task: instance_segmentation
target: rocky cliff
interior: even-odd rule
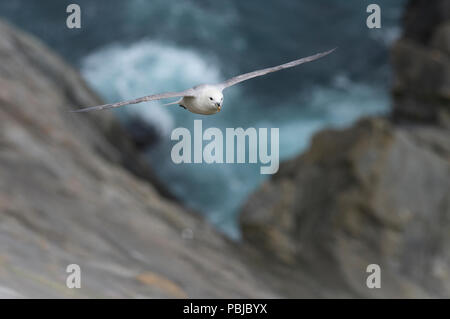
[[[302,269],[319,283],[341,287],[359,296],[394,297],[450,297],[450,136],[449,125],[450,79],[450,55],[449,46],[450,32],[449,1],[410,1],[405,16],[405,33],[392,49],[392,60],[395,78],[393,92],[394,97],[392,117],[364,119],[349,129],[323,131],[315,136],[309,149],[305,154],[281,165],[279,173],[261,187],[248,201],[242,211],[240,222],[245,242],[259,247],[265,256],[276,256],[279,263],[297,269]],[[365,282],[367,277],[366,268],[370,264],[377,264],[382,268],[382,289],[367,289]]]
[[[420,126],[398,127],[382,118],[363,120],[345,131],[327,130],[315,136],[311,147],[304,155],[282,165],[278,174],[264,185],[247,203],[240,218],[245,240],[262,248],[266,255],[277,256],[281,263],[312,270],[314,277],[333,282],[333,278],[357,294],[364,296],[395,297],[421,297],[450,296],[450,144],[449,133],[440,129]],[[366,268],[370,264],[379,264],[382,270],[382,289],[368,290],[365,284]]]
[[[429,1],[419,0],[409,1],[404,19],[404,29],[403,36],[394,46],[392,50],[392,56],[395,79],[393,88],[394,106],[393,111],[394,119],[398,122],[413,122],[432,123],[450,127],[450,1],[444,0]]]

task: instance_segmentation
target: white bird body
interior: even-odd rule
[[[207,115],[219,113],[223,105],[223,90],[234,85],[244,81],[270,73],[297,66],[304,63],[313,61],[332,53],[335,49],[296,60],[276,66],[263,69],[239,75],[218,84],[204,84],[179,92],[170,92],[151,95],[132,100],[96,106],[74,110],[71,112],[84,112],[121,107],[126,105],[175,97],[181,97],[178,101],[166,104],[164,105],[169,105],[178,104],[193,113]]]
[[[181,100],[173,103],[178,104],[193,113],[207,115],[211,115],[220,112],[222,106],[223,100],[223,94],[221,89],[216,86],[212,85],[201,85],[196,87],[197,93],[195,96],[184,96]]]

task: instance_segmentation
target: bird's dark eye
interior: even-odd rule
[[[208,98],[212,101],[213,101],[213,98],[211,97]]]

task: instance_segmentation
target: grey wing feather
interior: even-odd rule
[[[101,110],[115,108],[131,104],[136,104],[144,102],[158,100],[168,98],[188,96],[195,96],[196,92],[194,89],[189,89],[184,91],[178,92],[170,92],[151,95],[146,96],[132,100],[130,100],[109,104],[95,106],[69,111],[75,113]]]
[[[299,65],[305,63],[313,61],[323,57],[331,53],[336,50],[336,48],[331,50],[306,57],[276,66],[267,68],[236,76],[225,81],[217,85],[223,89],[244,81],[257,77],[284,69],[291,68]]]

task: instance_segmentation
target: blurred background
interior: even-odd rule
[[[66,24],[68,1],[40,1],[19,0],[0,3],[0,65],[0,103],[2,110],[0,209],[3,213],[0,265],[4,255],[4,274],[0,279],[0,297],[78,296],[64,287],[64,264],[74,259],[89,269],[90,285],[80,296],[137,297],[210,297],[385,297],[450,296],[448,238],[450,229],[448,133],[449,55],[448,0],[427,5],[421,0],[376,1],[382,10],[382,29],[368,29],[366,7],[374,1],[284,0],[274,2],[189,0],[185,1],[139,0],[77,1],[81,8],[82,29],[67,29]],[[173,164],[170,157],[172,129],[179,127],[192,128],[194,119],[203,119],[203,127],[276,127],[280,129],[281,171],[273,177],[260,175],[259,165],[215,164]],[[246,82],[227,91],[222,112],[210,118],[189,113],[176,106],[164,107],[158,101],[85,116],[66,114],[69,108],[119,101],[159,92],[181,90],[201,83],[218,82],[235,75],[335,48],[339,49],[323,60]],[[387,268],[391,286],[377,291],[365,288],[366,265],[377,262]],[[22,246],[13,238],[23,238],[24,229],[31,229],[29,241],[40,247]],[[211,279],[216,269],[221,274]]]
[[[170,150],[174,143],[170,139],[170,133],[177,126],[192,128],[194,119],[204,119],[204,130],[208,127],[276,127],[280,128],[280,159],[287,159],[303,151],[313,133],[324,127],[347,125],[364,115],[386,113],[389,106],[390,70],[388,66],[388,48],[400,34],[400,19],[404,1],[383,1],[379,3],[383,8],[383,25],[381,29],[369,30],[365,23],[369,1],[296,1],[286,0],[263,4],[250,1],[231,1],[213,4],[209,1],[185,1],[177,3],[164,1],[78,1],[82,9],[82,29],[69,30],[65,24],[65,2],[43,1],[35,3],[26,0],[1,3],[1,11],[3,16],[17,25],[35,34],[79,70],[90,85],[108,102],[123,100],[158,92],[181,90],[198,84],[219,82],[235,75],[292,60],[336,47],[340,48],[328,61],[315,63],[243,84],[226,93],[226,111],[219,117],[204,117],[183,112],[177,107],[162,107],[154,103],[127,107],[117,111],[117,116],[144,140],[141,147],[148,151],[148,159],[162,181],[166,181],[170,191],[188,205],[204,214],[216,225],[234,238],[239,236],[236,221],[237,212],[243,201],[265,178],[259,174],[259,165],[174,165],[170,159]],[[136,115],[151,127],[146,129],[136,123]]]

